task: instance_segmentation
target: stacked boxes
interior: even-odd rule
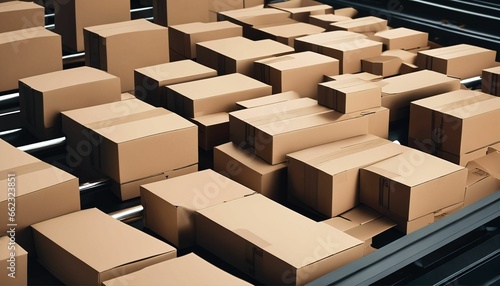
[[[45,20],[44,7],[31,2],[13,1],[8,2],[0,3],[0,33],[25,29],[35,27],[43,27],[45,24]]]
[[[482,70],[482,83],[481,87],[483,92],[494,95],[495,96],[500,96],[500,66],[498,67],[491,68]]]

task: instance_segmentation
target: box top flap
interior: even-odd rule
[[[368,223],[377,219],[384,216],[371,208],[364,205],[359,205],[359,206],[341,214],[340,216],[358,225],[362,225]]]
[[[293,47],[268,39],[254,41],[241,37],[233,37],[203,42],[198,44],[203,46],[225,56],[236,60],[240,60],[258,58],[266,56],[271,56],[277,54],[290,53],[294,51]]]
[[[362,73],[350,74],[345,74],[339,75],[327,76],[329,79],[334,80],[344,80],[357,78],[363,80],[371,82],[374,82],[383,79],[383,77],[379,75],[375,75],[367,72],[360,72]]]
[[[493,152],[486,155],[469,162],[467,165],[468,170],[469,169],[474,169],[478,168],[488,173],[492,176],[498,179],[500,179],[500,152]]]
[[[387,20],[380,18],[372,16],[365,16],[367,17],[363,17],[351,19],[343,21],[341,21],[331,24],[332,25],[336,27],[346,28],[347,29],[366,25],[370,25],[375,24],[380,25],[380,28],[386,27],[387,21]]]
[[[450,59],[462,56],[472,55],[474,54],[488,52],[495,52],[492,50],[486,49],[484,48],[466,44],[459,44],[456,45],[427,50],[423,51],[419,51],[418,53],[433,57],[444,59]]]
[[[331,42],[343,42],[354,41],[367,38],[367,36],[358,33],[347,31],[329,31],[324,33],[315,34],[297,38],[297,40],[304,42],[320,45]]]
[[[311,15],[308,17],[328,22],[336,22],[348,20],[351,20],[352,18],[346,16],[331,14],[321,14],[317,15]]]

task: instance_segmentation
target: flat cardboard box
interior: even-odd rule
[[[417,66],[423,69],[427,69],[435,71],[454,77],[462,79],[470,78],[481,75],[483,69],[489,68],[495,66],[496,51],[466,44],[461,44],[452,46],[439,48],[423,51],[419,51],[417,55]]]
[[[409,113],[410,103],[413,101],[460,89],[460,82],[458,79],[452,78],[434,71],[423,70],[407,74],[391,77],[380,81],[376,83],[382,87],[382,106],[383,106],[391,110],[390,119],[391,122],[409,117]]]
[[[323,28],[328,29],[330,25],[330,24],[335,23],[341,21],[350,20],[351,18],[346,16],[331,14],[324,14],[320,15],[310,15],[309,18],[309,23]]]
[[[169,26],[189,23],[194,22],[209,22],[209,0],[153,0],[153,13],[154,23],[167,27]]]
[[[291,53],[295,50],[291,47],[286,45],[269,39],[254,41],[241,37],[228,38],[204,42],[197,44],[197,62],[217,70],[219,75],[223,75],[233,73],[240,73],[249,76],[254,76],[254,61],[274,56],[279,56]]]
[[[226,75],[167,86],[167,97],[173,99],[173,107],[176,113],[188,118],[192,118],[220,112],[228,112],[236,110],[236,102],[239,101],[272,94],[272,88],[268,85],[240,73],[234,73]]]
[[[39,262],[53,275],[63,283],[69,285],[100,285],[104,281],[136,271],[148,266],[176,257],[176,249],[164,242],[159,240],[109,216],[96,208],[92,208],[72,213],[32,225],[34,239]]]
[[[20,285],[18,286],[28,285],[28,253],[20,245],[16,244],[15,239],[15,231],[11,237],[10,233],[3,233],[7,236],[0,236],[0,249],[4,250],[0,254],[0,281],[1,285]]]
[[[402,61],[403,63],[412,64],[412,65],[416,64],[416,62],[417,54],[409,51],[401,50],[387,50],[382,52],[382,56],[390,56],[399,57]]]
[[[403,153],[361,169],[360,174],[360,202],[369,206],[391,218],[395,216],[410,221],[454,204],[463,203],[467,173],[465,168],[417,150],[409,149]]]
[[[36,4],[32,2],[14,1],[0,3],[0,33],[25,29],[35,27],[45,27],[45,20],[44,7]]]
[[[180,61],[172,62],[136,69],[134,72],[135,94],[138,98],[155,106],[168,108],[168,103],[167,94],[165,86],[175,84],[187,82],[195,80],[208,78],[217,76],[217,71],[190,60],[182,60]]]
[[[186,58],[192,59],[196,59],[196,44],[200,42],[240,36],[243,35],[242,27],[228,21],[222,21],[220,22],[215,22],[207,23],[195,22],[170,26],[169,29],[169,38],[170,48],[177,52],[179,54]]]
[[[333,13],[333,8],[329,5],[324,4],[320,2],[311,0],[290,0],[292,1],[276,2],[278,3],[267,4],[267,6],[281,10],[287,12],[291,14],[291,18],[295,20],[307,23],[310,15],[327,14]]]
[[[208,169],[186,175],[141,186],[141,202],[144,208],[144,223],[145,227],[151,230],[171,243],[177,248],[182,249],[194,246],[196,241],[195,228],[196,222],[195,211],[253,194],[254,191],[210,169]]]
[[[214,157],[213,167],[215,171],[265,196],[278,202],[286,202],[287,177],[287,164],[283,163],[272,165],[269,164],[243,148],[239,148],[236,144],[231,142],[214,147]]]
[[[315,210],[329,217],[333,217],[359,205],[359,169],[400,154],[409,148],[391,142],[373,135],[362,135],[318,146],[287,154],[288,172],[288,189],[289,195],[299,200]]]
[[[377,40],[381,41],[384,45],[385,50],[410,50],[419,48],[426,47],[428,43],[428,33],[406,28],[402,27],[378,32],[374,35]]]
[[[403,62],[399,57],[391,56],[385,56],[381,55],[381,56],[363,59],[361,60],[362,66],[362,71],[367,72],[385,77],[397,75],[400,73],[400,69]]]
[[[259,194],[255,194],[197,211],[196,226],[197,244],[213,253],[226,262],[263,284],[280,285],[303,285],[329,272],[361,257],[363,253],[363,242],[328,225],[318,223],[295,212]]]
[[[18,89],[18,83],[19,79],[51,72],[62,70],[62,56],[61,37],[57,34],[45,29],[44,27],[36,27],[32,28],[24,29],[4,33],[0,33],[0,75],[0,92]]]
[[[486,93],[491,94],[495,96],[500,96],[500,66],[492,68],[482,70],[482,83],[481,87],[483,92]]]
[[[438,95],[429,98],[413,101],[410,108],[410,116],[409,137],[424,142],[432,142],[433,146],[438,150],[459,156],[481,148],[486,148],[490,145],[500,141],[500,126],[494,122],[500,117],[500,98],[477,91],[469,90],[458,90]]]
[[[221,112],[217,113],[211,114],[195,117],[190,120],[198,126],[198,144],[200,148],[207,151],[211,150],[216,146],[226,143],[230,141],[229,134],[229,116],[227,112]]]
[[[53,72],[31,77],[25,78],[19,80],[19,91],[20,109],[22,120],[22,125],[39,140],[43,140],[50,139],[62,136],[60,112],[70,110],[91,106],[98,105],[121,100],[120,79],[115,76],[94,68],[84,66],[60,71]]]
[[[169,285],[173,286],[184,285],[239,285],[243,286],[246,285],[250,286],[251,284],[222,270],[193,253],[190,253],[180,257],[172,259],[150,266],[138,271],[109,280],[103,282],[103,286],[108,286],[119,285],[125,281],[129,286],[160,285]]]
[[[300,94],[294,91],[289,91],[285,92],[279,93],[274,94],[253,99],[246,100],[237,102],[236,103],[239,109],[245,109],[252,108],[285,101],[293,99],[297,99],[302,97]]]
[[[379,81],[384,78],[383,77],[379,75],[375,75],[367,72],[362,72],[360,73],[351,74],[331,75],[327,75],[324,77],[324,81],[346,80],[359,79],[370,82],[374,82]]]
[[[296,38],[308,35],[321,33],[325,31],[325,29],[308,23],[299,22],[294,20],[291,20],[294,22],[285,24],[286,23],[270,26],[261,27],[257,26],[253,27],[262,33],[264,33],[262,37],[274,40],[281,43],[294,47],[294,41]]]
[[[500,152],[500,142],[489,146],[488,145],[487,154],[494,152]]]
[[[353,79],[339,80],[320,83],[317,85],[318,99],[318,104],[328,107],[341,113],[348,113],[360,111],[381,106],[381,88],[373,83],[356,78]]]
[[[16,242],[29,252],[34,254],[32,235],[29,226],[35,223],[72,212],[80,210],[80,196],[78,179],[66,172],[44,162],[12,146],[0,139],[0,152],[3,158],[0,162],[0,172],[2,176],[0,180],[0,205],[5,211],[0,214],[0,219],[5,223],[0,226],[0,232],[5,234],[14,227]],[[12,220],[7,210],[12,207],[12,203],[15,203],[15,215]],[[16,224],[10,226],[8,223]]]
[[[464,202],[464,207],[468,206],[481,199],[490,195],[500,189],[500,152],[494,152],[469,162],[466,167],[468,171]]]
[[[97,0],[54,0],[55,12],[54,17],[55,27],[54,31],[62,36],[62,45],[76,52],[81,52],[85,50],[83,28],[88,27],[131,20],[130,5],[130,1],[114,0],[103,1]]]
[[[255,61],[254,66],[254,70],[255,78],[265,83],[270,84],[273,88],[273,93],[279,93],[289,91],[294,91],[305,97],[317,98],[318,90],[318,83],[322,83],[325,74],[334,75],[339,73],[339,60],[313,52],[307,51],[278,57],[273,57]]]
[[[387,21],[388,20],[372,16],[363,17],[341,21],[330,24],[329,29],[331,31],[336,31],[338,30],[355,32],[359,33],[376,32],[385,31],[387,28]]]
[[[159,25],[154,24],[144,19],[135,20],[95,26],[84,28],[85,56],[85,65],[101,69],[121,78],[121,92],[134,90],[134,70],[140,68],[169,62],[169,52],[168,29]]]

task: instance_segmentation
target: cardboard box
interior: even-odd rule
[[[487,152],[487,154],[494,152],[500,152],[500,142],[495,144],[494,144],[488,147]]]
[[[483,156],[488,146],[500,141],[500,125],[493,123],[500,117],[500,98],[477,91],[467,90],[458,90],[411,102],[410,115],[409,138],[424,142],[429,142],[437,150],[459,156],[479,149],[484,147]]]
[[[109,286],[118,285],[124,281],[130,286],[135,285],[139,286],[147,284],[154,285],[243,285],[252,285],[245,281],[222,270],[193,253],[190,253],[180,257],[172,259],[150,266],[138,271],[103,282],[103,286]]]
[[[402,119],[408,118],[410,103],[413,101],[460,89],[460,80],[446,76],[433,71],[425,70],[392,77],[380,81],[376,83],[382,87],[382,106],[383,106],[391,110],[390,119],[391,122]]]
[[[182,61],[173,62],[157,65],[136,69],[134,72],[135,94],[138,98],[155,106],[168,108],[167,91],[164,86],[217,76],[217,71],[197,63],[191,60],[180,60]]]
[[[175,112],[185,117],[191,118],[221,112],[228,112],[236,110],[236,102],[247,99],[268,95],[272,93],[272,88],[268,85],[242,74],[236,73],[226,75],[167,86],[167,97],[173,99],[173,104]]]
[[[348,31],[360,33],[377,32],[383,31],[387,30],[387,20],[380,18],[372,16],[366,16],[368,17],[363,17],[341,21],[330,24],[329,29],[331,31],[335,31],[339,30],[344,31]]]
[[[288,91],[286,92],[285,92],[274,94],[253,99],[246,100],[237,102],[236,103],[239,109],[245,109],[257,107],[266,105],[285,101],[293,99],[297,99],[302,97],[301,95],[294,91]]]
[[[401,50],[387,50],[382,52],[382,56],[392,56],[397,57],[401,59],[403,63],[412,64],[412,65],[416,63],[417,54],[409,51]]]
[[[83,28],[88,27],[131,20],[130,5],[130,1],[114,0],[110,1],[90,0],[54,0],[55,12],[54,17],[55,27],[54,31],[62,36],[62,44],[67,47],[76,52],[84,51],[85,46],[84,41]]]
[[[363,72],[359,73],[351,74],[331,75],[328,75],[324,77],[324,81],[336,81],[345,80],[360,79],[365,81],[372,82],[380,81],[383,77],[379,75],[375,75],[367,72]]]
[[[417,55],[417,66],[423,69],[427,69],[439,72],[457,78],[464,79],[482,75],[481,74],[483,69],[495,66],[496,51],[470,45],[466,44],[461,44],[452,46],[439,48],[423,51],[419,51]]]
[[[208,10],[209,8],[209,21],[212,22],[217,22],[217,13],[220,12],[236,10],[245,8],[245,4],[243,0],[233,1],[235,0],[208,0],[209,5]]]
[[[339,15],[344,16],[351,18],[353,18],[357,16],[358,12],[355,8],[350,7],[346,7],[346,8],[335,9],[334,12],[335,15]]]
[[[469,162],[466,167],[468,171],[464,202],[464,207],[470,205],[479,200],[492,194],[498,190],[500,190],[500,152],[494,152]]]
[[[198,126],[198,143],[199,147],[207,151],[212,150],[216,146],[226,143],[230,141],[229,134],[229,116],[227,112],[222,112],[218,113],[210,114],[193,118],[190,120]]]
[[[79,67],[76,68],[53,72],[31,77],[25,78],[19,80],[19,91],[20,109],[22,120],[22,125],[36,137],[40,140],[50,139],[62,136],[60,112],[75,109],[117,101],[121,101],[120,78],[100,70],[88,67]]]
[[[324,4],[320,2],[309,0],[290,0],[292,1],[276,2],[278,3],[267,4],[267,6],[281,10],[287,12],[291,14],[291,18],[303,22],[308,22],[310,15],[325,14],[329,14],[333,13],[333,8],[329,5]]]
[[[296,38],[308,35],[321,33],[325,31],[325,29],[311,24],[296,21],[292,20],[294,22],[288,23],[281,23],[276,25],[260,27],[261,26],[254,26],[254,28],[263,33],[262,37],[274,40],[281,43],[294,47],[294,41]]]
[[[16,244],[15,239],[15,232],[12,237],[10,233],[6,233],[5,232],[6,236],[0,236],[0,249],[4,250],[0,253],[0,283],[3,285],[28,285],[28,253],[20,245]]]
[[[45,27],[45,18],[44,7],[36,4],[32,2],[14,1],[10,1],[8,2],[0,3],[0,33],[25,29],[35,27]]]
[[[209,1],[207,0],[153,0],[153,13],[154,23],[167,27],[168,26],[183,24],[194,22],[209,22]]]
[[[378,75],[385,77],[393,76],[399,74],[400,69],[403,62],[399,57],[389,56],[376,56],[378,57],[367,58],[361,60],[362,68],[363,71]]]
[[[328,217],[333,217],[359,205],[359,169],[400,154],[409,148],[391,142],[373,135],[362,135],[318,146],[287,154],[288,172],[288,194]]]
[[[196,43],[226,38],[241,36],[243,36],[242,27],[228,21],[223,21],[219,22],[205,23],[196,22],[178,25],[169,26],[169,38],[170,48],[177,52],[179,54],[186,58],[195,59],[196,57]]]
[[[426,47],[428,43],[428,33],[406,28],[402,27],[378,32],[374,35],[377,40],[381,41],[384,45],[385,50],[410,50],[419,48]]]
[[[241,37],[234,37],[230,38],[222,39],[198,43],[197,46],[197,62],[217,70],[219,75],[223,75],[233,73],[240,73],[249,76],[253,76],[254,72],[254,62],[258,60],[274,56],[278,56],[292,53],[294,49],[284,44],[268,39],[264,40],[254,41]]]
[[[281,285],[303,285],[335,269],[361,257],[363,253],[363,243],[359,240],[325,224],[321,224],[307,218],[259,194],[255,194],[247,197],[231,201],[197,211],[196,226],[197,244],[213,253],[231,265],[260,282],[264,284]]]
[[[286,202],[287,178],[287,163],[282,163],[271,165],[269,164],[248,151],[238,147],[235,143],[230,142],[214,148],[214,163],[213,169],[217,172],[269,198],[279,202]]]
[[[361,169],[360,174],[360,202],[369,206],[391,218],[395,215],[408,222],[452,205],[463,202],[467,172],[465,168],[417,150],[409,149],[403,153]]]
[[[379,56],[382,51],[382,43],[366,39],[366,36],[357,33],[344,31],[333,31],[297,38],[295,41],[295,48],[297,52],[306,51],[314,51],[340,60],[340,74],[361,72],[361,59]]]
[[[310,15],[309,18],[309,23],[323,28],[328,29],[329,28],[330,24],[335,23],[341,21],[349,20],[352,18],[346,16],[331,14],[325,14],[321,15]]]
[[[30,225],[45,220],[72,212],[80,210],[80,197],[79,186],[77,178],[24,152],[17,149],[4,141],[0,140],[0,149],[2,156],[0,163],[0,171],[3,175],[0,181],[0,207],[5,210],[0,215],[0,220],[4,222],[0,227],[0,232],[7,235],[9,230],[15,229],[15,241],[30,253],[33,253],[33,243]]]
[[[320,83],[317,85],[318,99],[318,104],[328,107],[341,113],[349,113],[382,106],[381,105],[381,88],[373,83],[356,78],[353,79],[339,80]]]
[[[84,27],[85,52],[85,65],[101,69],[121,78],[121,91],[129,91],[134,89],[134,70],[140,68],[169,62],[169,51],[168,28],[163,27],[152,23],[144,19],[135,20],[115,23],[89,27]],[[149,43],[147,46],[141,43]]]
[[[18,80],[22,78],[38,75],[55,71],[62,70],[62,55],[61,38],[59,35],[47,30],[43,27],[35,27],[33,28],[24,29],[4,33],[0,33],[0,75],[0,92],[18,89]]]
[[[339,73],[339,61],[333,58],[309,51],[277,57],[268,58],[261,60],[255,61],[254,66],[254,70],[255,78],[265,83],[270,84],[273,88],[273,93],[279,93],[289,91],[294,91],[305,97],[317,98],[318,90],[318,83],[322,83],[324,74],[334,75]]]
[[[500,96],[500,66],[492,68],[482,70],[482,83],[481,87],[483,92],[497,96]]]
[[[99,285],[104,281],[136,271],[148,266],[176,257],[176,249],[166,243],[161,241],[115,219],[97,209],[93,208],[72,213],[32,225],[38,260],[47,270],[64,284]]]
[[[195,216],[195,211],[253,194],[254,191],[217,173],[210,169],[197,172],[186,175],[141,186],[141,202],[144,207],[144,226],[167,240],[178,248],[182,249],[194,246],[196,241],[195,228],[196,223]]]

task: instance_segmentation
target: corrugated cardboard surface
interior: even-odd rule
[[[428,42],[428,33],[406,28],[402,27],[378,32],[374,35],[377,40],[382,41],[386,50],[396,49],[409,50],[419,48],[427,46]]]
[[[7,233],[1,233],[7,236],[0,236],[0,248],[2,251],[0,254],[0,285],[28,285],[28,253],[18,244],[10,242],[10,235]],[[15,256],[11,257],[11,253],[15,253]]]
[[[15,1],[6,2],[0,3],[0,33],[2,33],[35,27],[44,27],[45,23],[45,18],[44,7],[31,2]]]

